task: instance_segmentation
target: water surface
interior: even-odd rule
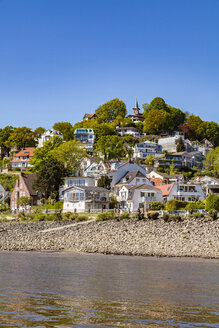
[[[68,253],[7,252],[0,252],[0,327],[92,327],[212,327],[219,327],[219,260],[179,259],[140,257],[93,255],[83,255]]]

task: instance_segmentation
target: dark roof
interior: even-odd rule
[[[30,196],[36,196],[37,194],[37,193],[33,188],[33,184],[37,177],[36,174],[33,174],[21,173],[21,177],[23,180],[30,194]]]
[[[136,170],[137,171],[129,171],[116,183],[119,184],[128,184],[136,177],[142,177],[146,178],[146,176],[142,173],[140,171]],[[125,183],[124,181],[123,183],[123,179],[126,179]]]

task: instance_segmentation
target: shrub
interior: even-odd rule
[[[218,219],[217,218],[217,210],[213,209],[211,209],[211,211],[210,209],[208,213],[210,217],[214,220]]]
[[[162,202],[156,201],[152,202],[150,204],[150,209],[155,210],[162,210],[166,207],[165,206]]]
[[[67,212],[62,215],[63,220],[75,220],[76,219],[78,215],[74,213],[70,212]]]
[[[121,214],[118,218],[119,220],[126,219],[130,219],[130,214],[128,213],[125,213]]]
[[[194,213],[192,216],[192,217],[199,218],[203,218],[206,216],[204,215],[206,214],[202,213],[196,212],[198,213]]]
[[[170,216],[168,213],[164,213],[163,215],[163,219],[165,222],[169,222]]]
[[[102,213],[98,214],[97,219],[95,220],[100,221],[104,221],[114,219],[114,213],[110,212],[104,212],[106,213]]]
[[[181,201],[173,199],[172,200],[168,200],[166,204],[166,209],[169,211],[173,211],[182,209],[186,209],[185,208],[188,203],[189,202],[184,201]]]
[[[159,214],[160,213],[156,212],[149,211],[147,214],[147,218],[150,220],[155,220],[159,218]]]
[[[210,194],[206,199],[205,209],[208,211],[212,209],[219,211],[219,196],[212,194]]]
[[[87,216],[83,215],[78,215],[80,216],[76,216],[75,221],[77,222],[86,221],[87,220]]]
[[[181,216],[179,215],[174,215],[176,216],[171,216],[171,220],[175,221],[176,222],[181,222],[182,220]]]
[[[46,219],[46,215],[43,213],[36,213],[34,216],[33,220],[36,221],[44,221]]]

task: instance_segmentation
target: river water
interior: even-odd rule
[[[0,252],[0,327],[92,327],[126,327],[219,327],[219,261],[215,260],[187,259],[178,259],[99,255],[83,255],[68,253],[9,252]]]

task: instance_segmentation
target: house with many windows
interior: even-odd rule
[[[30,161],[33,156],[33,155],[35,148],[31,147],[28,147],[24,149],[15,153],[12,160],[12,169],[20,168],[20,169],[24,168],[23,169],[33,166],[30,163]]]
[[[162,146],[158,145],[157,143],[153,142],[147,140],[147,141],[142,142],[137,144],[133,147],[133,158],[138,159],[145,159],[148,155],[161,156],[163,155],[162,150]]]
[[[145,210],[149,208],[150,207],[150,203],[156,201],[161,201],[162,203],[162,191],[152,186],[146,184],[142,184],[140,185],[124,185],[119,191],[119,193],[117,197],[117,201],[119,202],[119,206],[121,209],[131,211],[129,212],[134,212],[141,208]]]
[[[62,139],[63,139],[63,137],[62,133],[52,128],[53,129],[50,129],[46,131],[42,134],[38,140],[38,147],[42,147],[44,144],[46,142],[52,138],[53,137],[58,137]]]
[[[95,135],[94,130],[90,128],[77,128],[79,129],[75,129],[74,133],[75,139],[76,141],[80,141],[81,142],[84,149],[88,151],[92,152],[94,147]]]
[[[203,200],[205,199],[205,195],[200,183],[189,182],[185,183],[179,182],[180,183],[175,183],[167,185],[159,185],[155,187],[159,189],[163,192],[162,193],[164,198],[164,201],[167,201],[171,199],[175,199],[178,200],[191,202]]]
[[[106,189],[101,187],[81,186],[73,186],[66,188],[63,192],[64,196],[63,209],[64,213],[69,211],[74,212],[90,212],[101,211],[107,209],[109,209],[110,199],[109,197],[110,191]]]

